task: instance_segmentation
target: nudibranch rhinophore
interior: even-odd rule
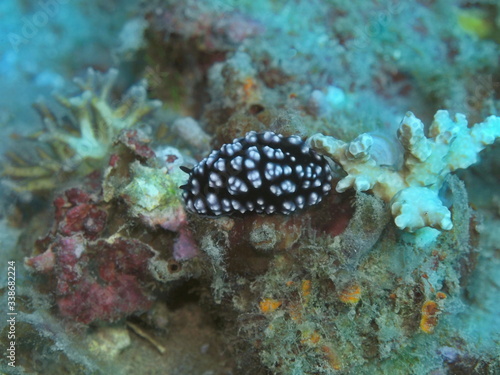
[[[189,211],[208,216],[228,215],[236,212],[275,213],[289,214],[298,209],[317,204],[331,190],[332,172],[326,159],[306,145],[299,136],[288,137],[268,131],[263,133],[250,132],[244,137],[238,138],[229,144],[225,144],[218,150],[213,151],[192,169],[181,167],[189,176],[188,182],[180,187],[184,190],[182,196]]]

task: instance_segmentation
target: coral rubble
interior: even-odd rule
[[[107,212],[99,207],[96,198],[75,187],[54,200],[56,223],[54,231],[39,241],[43,253],[27,259],[24,263],[33,270],[54,277],[56,299],[59,310],[62,315],[83,323],[88,323],[98,320],[112,321],[132,313],[145,310],[151,305],[151,299],[143,284],[146,280],[148,262],[156,253],[146,245],[137,240],[123,238],[97,239],[102,235],[106,226]]]
[[[198,250],[187,225],[185,213],[181,203],[176,174],[182,175],[181,171],[169,173],[168,167],[154,169],[140,164],[138,159],[161,164],[138,130],[122,134],[118,139],[119,150],[111,158],[110,163],[103,177],[104,181],[102,193],[98,183],[94,192],[87,192],[79,188],[70,188],[54,200],[55,212],[55,221],[52,231],[38,242],[36,254],[25,261],[26,266],[37,273],[45,274],[55,284],[57,304],[61,315],[75,321],[87,324],[97,321],[114,321],[142,311],[146,311],[152,306],[153,296],[147,285],[160,278],[164,280],[171,268],[169,264],[195,257]],[[123,235],[112,219],[120,209],[114,206],[118,200],[124,202],[129,209],[130,218],[138,219],[153,231],[160,228],[168,233],[179,232],[178,239],[172,238],[173,248],[170,254],[171,260],[160,259],[159,252],[143,241]],[[92,186],[85,187],[92,191]],[[114,181],[113,189],[110,181]],[[122,225],[127,226],[126,220]]]

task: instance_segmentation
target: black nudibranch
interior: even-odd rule
[[[271,214],[276,213],[289,214],[296,210],[319,203],[331,189],[332,172],[325,158],[310,148],[297,136],[285,136],[268,131],[263,133],[250,132],[244,137],[235,139],[233,143],[225,144],[218,150],[213,151],[192,169],[181,167],[189,176],[188,182],[180,187],[184,190],[182,195],[188,210],[203,215],[214,216],[250,212]]]

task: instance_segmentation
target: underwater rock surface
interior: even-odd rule
[[[499,374],[500,278],[499,227],[500,221],[499,77],[500,7],[495,2],[331,1],[306,2],[234,1],[74,2],[58,0],[33,3],[14,1],[0,4],[6,42],[0,45],[0,130],[4,138],[1,159],[1,258],[5,266],[0,302],[15,314],[15,323],[0,320],[0,343],[9,350],[0,359],[0,372],[11,374],[305,374]],[[210,177],[216,169],[242,169],[244,176]],[[37,95],[50,89],[57,92],[41,101]],[[15,267],[15,280],[7,278],[7,266]],[[211,191],[196,191],[197,184],[210,186]]]

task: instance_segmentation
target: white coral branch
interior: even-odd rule
[[[336,188],[337,192],[343,192],[350,188],[360,191],[371,190],[375,195],[390,203],[397,227],[410,231],[427,226],[448,230],[452,228],[451,214],[438,198],[438,193],[448,175],[455,170],[468,167],[478,161],[478,155],[486,146],[494,143],[500,136],[500,117],[490,116],[484,122],[468,127],[465,115],[457,114],[452,118],[447,110],[440,110],[434,115],[434,120],[429,129],[429,136],[425,136],[424,125],[411,111],[405,115],[398,131],[398,137],[404,151],[404,163],[402,168],[397,171],[379,163],[373,154],[374,135],[362,134],[349,143],[321,134],[316,134],[309,138],[308,143],[316,150],[330,157],[343,168],[348,175],[339,181]]]

